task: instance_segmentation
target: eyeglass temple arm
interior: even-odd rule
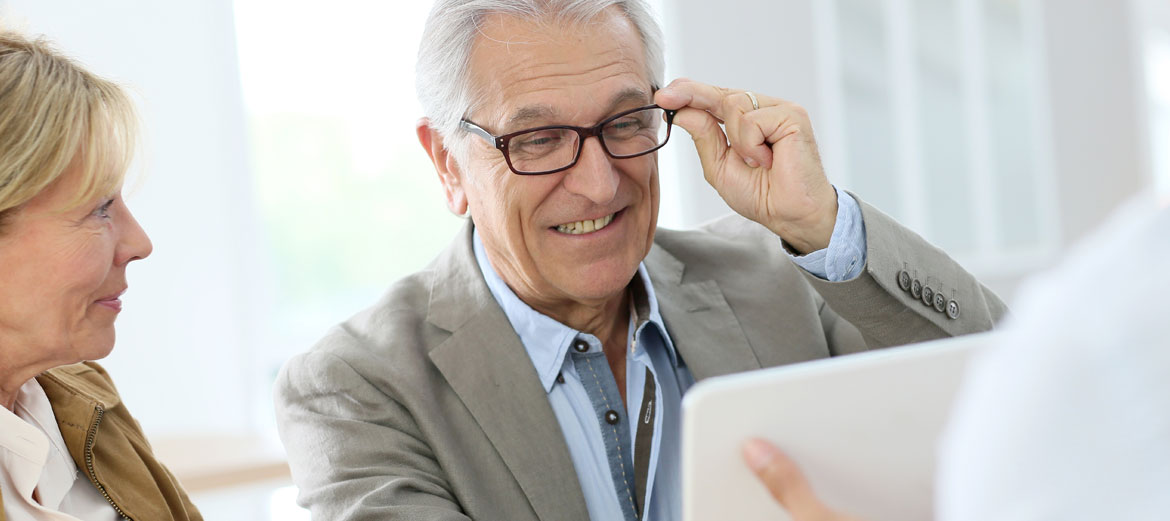
[[[490,144],[498,147],[497,138],[479,126],[465,119],[460,121],[461,127],[469,132],[482,138]]]

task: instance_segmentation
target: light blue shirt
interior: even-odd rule
[[[838,210],[835,225],[827,248],[815,251],[803,256],[793,256],[794,261],[802,268],[819,278],[835,282],[850,280],[857,277],[865,266],[867,247],[864,222],[861,215],[859,206],[853,197],[841,190],[837,190]]]
[[[473,237],[475,257],[492,294],[521,340],[542,384],[563,433],[591,518],[596,521],[633,520],[633,449],[639,423],[637,419],[642,405],[647,368],[655,381],[658,412],[655,416],[645,502],[640,518],[647,521],[670,521],[681,519],[681,398],[695,381],[684,361],[679,358],[661,317],[651,280],[645,266],[640,263],[635,281],[645,292],[635,306],[644,312],[631,315],[627,343],[625,404],[621,403],[615,381],[604,356],[600,340],[590,334],[577,331],[529,307],[515,295],[490,264],[477,231]],[[838,214],[829,248],[793,259],[803,268],[818,277],[840,281],[858,276],[865,262],[864,226],[856,200],[838,190]],[[610,410],[619,414],[615,425],[604,418]],[[573,346],[582,341],[589,347],[583,353]]]

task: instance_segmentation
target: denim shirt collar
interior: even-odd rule
[[[573,342],[581,333],[533,309],[517,297],[497,273],[489,261],[478,231],[473,230],[473,250],[480,270],[491,293],[504,312],[520,339],[537,372],[546,393],[550,391],[562,367],[569,348]],[[634,291],[636,315],[638,315],[635,333],[641,335],[647,323],[655,326],[662,339],[669,358],[677,369],[679,360],[660,313],[657,299],[647,270],[644,263],[639,263],[636,279],[644,291]]]

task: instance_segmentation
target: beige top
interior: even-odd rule
[[[20,388],[13,411],[0,407],[0,489],[5,500],[3,504],[4,513],[9,521],[43,520],[64,521],[113,521],[119,519],[118,514],[90,482],[81,473],[71,457],[63,439],[47,395],[37,380],[31,379]]]

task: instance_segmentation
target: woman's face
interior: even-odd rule
[[[45,369],[60,365],[102,358],[111,351],[115,338],[114,322],[121,309],[120,295],[127,289],[125,270],[129,262],[148,256],[152,249],[151,242],[124,204],[119,190],[64,212],[82,179],[80,169],[72,168],[7,219],[0,233],[0,343],[9,364],[41,366]]]

